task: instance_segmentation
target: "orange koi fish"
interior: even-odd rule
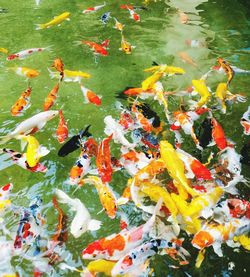
[[[197,65],[191,57],[185,52],[179,52],[178,55],[180,57],[182,61],[194,66],[197,67]]]
[[[91,103],[96,105],[99,106],[101,105],[101,98],[96,94],[92,91],[82,85],[80,85],[81,89],[83,93],[84,98],[85,98],[86,103]]]
[[[57,83],[50,92],[45,100],[44,107],[44,111],[48,111],[54,104],[56,100],[59,88],[59,83]]]
[[[56,131],[57,138],[59,143],[64,143],[64,142],[68,137],[68,130],[67,123],[64,118],[62,110],[59,110],[59,116],[60,118],[58,127]]]
[[[94,54],[98,55],[98,54],[102,56],[107,56],[108,54],[107,48],[109,44],[110,40],[109,41],[108,39],[104,41],[100,44],[94,43],[96,42],[88,41],[80,41],[81,44],[84,44],[89,46],[90,48],[94,53]]]
[[[32,90],[31,87],[28,87],[21,95],[17,101],[11,108],[11,115],[14,116],[21,116],[23,112],[29,108],[30,106],[30,95]]]
[[[96,165],[101,178],[102,182],[107,183],[105,182],[110,182],[112,177],[112,166],[111,161],[110,148],[109,143],[112,138],[113,135],[111,134],[110,136],[104,139],[103,140],[99,146],[98,149],[98,151],[96,159]]]
[[[232,80],[234,76],[234,71],[228,62],[227,62],[222,58],[219,57],[217,60],[218,64],[219,62],[220,67],[222,67],[228,78],[227,85],[229,85]]]
[[[63,80],[64,76],[64,64],[61,58],[57,58],[53,61],[53,65],[52,63],[51,67],[54,68],[59,72],[60,72],[61,77],[61,81]]]
[[[228,145],[226,137],[223,129],[216,119],[214,118],[211,119],[212,129],[212,136],[214,141],[219,149],[221,150],[225,149]]]

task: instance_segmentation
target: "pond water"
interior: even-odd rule
[[[34,0],[0,0],[0,21],[1,47],[8,49],[11,54],[25,49],[51,46],[50,50],[28,56],[25,60],[6,61],[5,53],[0,53],[0,93],[1,97],[0,108],[0,134],[4,135],[11,131],[20,122],[42,111],[45,98],[57,82],[50,78],[48,70],[55,58],[60,57],[63,61],[66,69],[83,71],[91,74],[91,78],[82,80],[82,84],[102,96],[102,105],[85,104],[78,82],[61,82],[58,99],[51,109],[55,110],[62,109],[69,128],[69,138],[90,124],[90,131],[99,143],[105,136],[103,118],[108,115],[118,118],[120,112],[115,104],[117,100],[126,105],[126,100],[118,99],[117,95],[128,87],[139,87],[142,81],[150,75],[142,70],[151,67],[153,62],[183,67],[187,74],[162,79],[165,91],[183,90],[191,85],[192,79],[198,79],[216,64],[216,59],[221,56],[231,64],[241,69],[250,70],[249,54],[250,50],[250,1],[223,0],[211,1],[193,0],[148,1],[147,9],[136,10],[140,15],[142,21],[136,22],[129,18],[129,10],[119,8],[121,4],[142,5],[142,1],[134,1],[106,0],[106,6],[95,13],[87,14],[80,13],[86,8],[102,4],[102,1],[58,0],[41,0],[37,6]],[[49,154],[40,161],[49,169],[45,174],[30,172],[12,164],[4,155],[0,156],[0,175],[1,185],[13,182],[11,201],[15,207],[28,207],[33,197],[40,196],[43,201],[43,214],[47,220],[44,226],[46,236],[50,237],[54,234],[58,221],[58,213],[52,203],[52,197],[57,187],[73,197],[77,197],[84,203],[94,218],[102,221],[102,226],[98,231],[86,233],[76,240],[71,234],[62,248],[64,260],[68,265],[80,268],[89,263],[81,259],[81,251],[92,241],[119,231],[119,212],[116,219],[110,219],[103,211],[95,187],[87,184],[75,191],[76,187],[71,186],[67,183],[69,172],[79,155],[79,150],[65,157],[58,157],[57,152],[61,146],[56,139],[55,132],[59,119],[52,119],[35,136],[39,142],[50,150]],[[236,249],[223,245],[223,257],[218,257],[211,248],[207,249],[205,260],[199,269],[195,268],[195,260],[198,252],[190,243],[191,239],[185,233],[185,247],[191,254],[188,265],[175,268],[168,266],[173,264],[170,257],[157,255],[150,262],[156,276],[249,276],[249,252],[241,247]],[[227,110],[226,114],[215,111],[216,118],[221,124],[228,138],[235,142],[238,153],[249,138],[243,134],[243,129],[239,122],[249,103],[249,102],[235,104]],[[40,71],[39,77],[29,80],[32,88],[31,99],[31,107],[20,117],[12,117],[9,110],[27,86],[26,78],[16,75],[10,67],[23,66]],[[119,50],[121,46],[121,33],[114,26],[114,19],[110,18],[105,25],[100,19],[101,15],[107,11],[125,25],[123,35],[134,47],[130,56]],[[32,276],[34,271],[32,261],[22,255],[16,255],[12,260],[13,270],[21,276]],[[95,56],[88,46],[75,43],[76,41],[87,40],[100,43],[106,39],[110,39],[108,56]],[[249,74],[236,74],[229,88],[234,93],[242,93],[249,96]],[[110,185],[117,196],[121,194],[127,183],[128,175],[122,171],[114,173]],[[131,203],[118,209],[128,214],[131,226],[137,226],[143,222],[140,210]],[[1,239],[9,240],[15,235],[20,217],[8,211],[4,217],[4,223],[10,234]],[[70,20],[47,29],[36,30],[36,24],[48,22],[55,16],[70,11]],[[48,276],[79,276],[79,273],[60,269],[59,263],[47,272]],[[147,102],[165,121],[163,107],[150,98]],[[216,74],[209,78],[209,85],[214,91],[218,82],[223,80],[223,75]],[[12,139],[4,147],[21,151],[20,141]],[[191,140],[187,140],[184,147],[189,153],[195,155],[196,151]],[[179,103],[179,98],[169,97],[170,110],[174,111]],[[249,189],[242,183],[240,193],[249,199]],[[71,221],[75,213],[68,210],[68,206],[60,204]],[[112,154],[118,157],[119,147],[112,142],[111,147]],[[249,167],[243,165],[243,176],[250,178]],[[191,47],[190,40],[198,40],[201,47]],[[184,25],[181,21],[181,15],[189,19]],[[192,57],[192,62],[184,62],[185,57]],[[172,143],[173,135],[166,131]],[[167,131],[170,126],[164,126]],[[1,238],[4,233],[0,230]],[[184,53],[184,59],[180,53]]]

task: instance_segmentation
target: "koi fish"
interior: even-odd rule
[[[152,239],[148,241],[129,251],[126,255],[119,259],[115,265],[112,270],[112,276],[116,276],[119,274],[125,274],[131,271],[147,261],[147,259],[148,259],[157,254],[159,254],[160,250],[165,249],[173,249],[176,254],[180,256],[183,260],[180,264],[188,264],[188,263],[185,258],[185,254],[186,255],[190,256],[190,254],[185,250],[177,243],[169,241],[162,239]],[[171,250],[170,253],[172,252]]]
[[[34,167],[29,167],[28,162],[27,164],[26,154],[23,154],[13,150],[5,148],[1,149],[0,150],[0,151],[9,155],[12,160],[14,164],[16,164],[22,168],[28,170],[32,172],[40,172],[45,173],[47,170],[47,168],[43,165],[40,163],[39,163]]]
[[[193,48],[198,48],[205,47],[205,43],[202,42],[198,40],[192,39],[194,40],[187,39],[189,40],[185,40],[186,45],[187,45]]]
[[[99,259],[94,261],[89,262],[87,266],[87,270],[92,274],[101,273],[103,273],[108,276],[111,276],[111,272],[113,268],[116,263],[117,262],[104,260],[103,259]]]
[[[197,65],[193,59],[185,52],[179,52],[178,55],[182,61],[191,65],[197,67]]]
[[[23,112],[29,108],[30,106],[30,95],[32,90],[31,87],[28,87],[21,95],[14,105],[11,108],[11,115],[14,116],[21,116]]]
[[[44,111],[48,111],[54,104],[56,100],[59,88],[59,83],[57,83],[53,88],[48,95],[45,100],[44,107]]]
[[[82,151],[79,158],[77,160],[72,168],[71,167],[70,174],[70,184],[73,185],[78,185],[83,177],[85,175],[89,172],[90,168],[90,158],[88,154],[84,151]]]
[[[28,56],[32,55],[32,54],[48,50],[48,52],[51,48],[50,45],[49,47],[41,48],[32,48],[24,50],[21,51],[14,54],[11,54],[6,58],[8,61],[16,59],[20,59],[20,60],[24,59]]]
[[[33,78],[37,77],[40,73],[37,70],[28,68],[26,67],[11,67],[13,68],[8,68],[14,71],[17,75],[28,78]]]
[[[93,135],[88,131],[91,125],[88,125],[85,129],[80,131],[81,132],[77,133],[79,134],[74,136],[70,139],[60,148],[58,152],[58,156],[63,157],[67,156],[70,152],[71,153],[76,150],[82,146],[82,142],[84,137],[89,137]]]
[[[121,48],[118,49],[121,51],[122,51],[127,54],[131,54],[132,53],[132,49],[136,47],[134,46],[133,46],[127,41],[126,40],[124,36],[122,34],[121,43]]]
[[[184,164],[180,158],[179,157],[176,151],[171,144],[167,141],[160,141],[160,151],[161,157],[165,164],[165,166],[169,174],[174,181],[174,183],[176,183],[182,186],[191,196],[195,196],[199,194],[196,192],[189,186],[188,181],[185,175],[184,170]]]
[[[227,83],[219,83],[216,90],[215,95],[217,98],[221,106],[222,112],[223,113],[225,114],[226,112],[226,104],[225,102],[227,94],[228,89],[227,87]]]
[[[125,26],[126,25],[124,25],[118,21],[115,17],[113,17],[115,21],[115,25],[114,28],[120,31],[121,32],[122,32]]]
[[[28,135],[30,136],[21,136],[21,134],[18,138],[25,142],[29,143],[28,144],[26,152],[26,156],[27,162],[29,167],[35,167],[39,162],[40,158],[46,155],[50,152],[47,148],[39,145],[39,143],[35,137]]]
[[[213,180],[211,173],[200,161],[188,153],[180,149],[178,149],[176,150],[179,156],[184,163],[185,164],[185,168],[187,169],[189,174],[188,175],[189,178],[193,178],[196,177],[197,179],[204,180]]]
[[[110,40],[106,39],[108,40],[103,41],[101,44],[94,43],[96,42],[88,41],[80,41],[80,43],[84,44],[90,47],[90,48],[93,52],[94,54],[104,56],[108,56],[108,53],[107,48],[109,44]]]
[[[170,75],[170,76],[175,75],[180,75],[185,74],[185,70],[183,68],[174,66],[169,66],[165,64],[160,64],[160,65],[155,62],[153,62],[154,66],[150,67],[151,68],[144,69],[144,72],[150,72],[154,73],[158,71]]]
[[[56,16],[50,21],[46,23],[42,24],[36,24],[36,30],[44,29],[49,28],[56,25],[60,25],[63,21],[68,20],[68,21],[70,20],[69,16],[70,18],[70,14],[69,12],[65,12],[61,14],[57,16]]]
[[[111,12],[107,12],[105,13],[101,16],[101,20],[103,24],[107,24],[108,21],[111,17]]]
[[[135,12],[134,9],[132,9],[128,7],[129,8],[127,8],[130,14],[130,18],[134,20],[136,22],[140,22],[140,15]]]
[[[24,211],[18,226],[17,234],[14,241],[14,247],[15,249],[20,248],[22,248],[23,242],[23,238],[28,238],[29,236],[33,237],[34,235],[34,233],[30,231],[31,226],[29,222],[30,220],[30,213],[29,215],[28,211]]]
[[[217,60],[217,61],[220,66],[221,67],[222,67],[228,78],[227,85],[229,85],[232,80],[234,76],[234,71],[228,62],[227,62],[222,58],[219,57]]]
[[[65,141],[68,137],[68,128],[67,123],[64,118],[62,110],[59,110],[59,117],[60,117],[58,126],[56,132],[57,139],[59,143],[64,143]]]
[[[153,214],[146,223],[128,230],[123,230],[119,233],[110,235],[106,238],[102,238],[89,244],[82,252],[82,258],[92,260],[98,259],[113,260],[118,260],[128,253],[128,252],[141,244],[145,239],[148,235],[154,224],[156,219],[156,215],[161,207],[162,202],[161,198],[156,205],[155,210]]]
[[[189,20],[189,19],[186,13],[182,12],[184,11],[179,11],[179,17],[180,23],[185,24],[187,24]]]
[[[9,53],[8,49],[4,48],[0,48],[0,53],[8,54]]]
[[[107,184],[102,182],[102,181],[99,177],[95,176],[88,176],[90,177],[84,179],[83,182],[92,184],[96,187],[99,197],[101,203],[107,215],[112,219],[114,219],[116,215],[117,209],[117,201],[115,196],[112,190]]]
[[[223,256],[221,248],[222,243],[233,239],[235,235],[238,236],[244,234],[248,232],[250,227],[249,219],[243,218],[239,219],[233,218],[228,222],[222,223],[224,224],[219,224],[215,222],[207,223],[203,226],[201,230],[196,233],[193,238],[192,243],[193,246],[199,249],[203,249],[207,247],[212,246],[215,252],[219,257]]]
[[[97,105],[95,106],[100,106],[101,104],[101,97],[100,97],[92,91],[82,85],[80,85],[83,95],[85,99],[86,104],[87,103],[91,103]]]
[[[110,148],[109,143],[112,138],[113,135],[111,134],[110,136],[102,140],[102,141],[98,148],[98,151],[96,159],[96,164],[98,171],[99,174],[101,178],[102,182],[107,183],[105,182],[110,182],[112,177],[112,171],[111,161]]]
[[[63,80],[64,76],[64,64],[61,58],[56,58],[55,60],[54,58],[53,65],[52,63],[51,67],[56,69],[60,74],[61,76],[61,81]]]
[[[220,150],[224,150],[228,145],[226,137],[224,131],[221,126],[214,117],[213,119],[212,117],[211,121],[212,127],[212,137],[217,146]]]
[[[62,190],[56,189],[56,194],[60,203],[63,203],[69,205],[72,210],[76,212],[75,216],[72,221],[70,228],[71,233],[75,238],[79,238],[82,234],[89,230],[90,231],[94,231],[99,229],[101,225],[101,222],[96,220],[91,219],[89,212],[85,206],[80,200],[76,198],[72,199],[65,193]]]
[[[198,132],[197,137],[199,141],[199,145],[203,148],[207,147],[212,140],[212,130],[211,119],[209,118],[205,118],[202,122],[199,128]]]
[[[27,135],[36,132],[44,127],[48,121],[55,117],[60,112],[56,111],[46,111],[37,114],[25,120],[19,124],[17,126],[14,131],[10,132],[8,135],[0,137],[2,140],[0,143],[1,144],[5,143],[11,139],[16,137],[19,135]]]
[[[110,136],[111,134],[115,143],[119,143],[126,147],[130,148],[134,148],[135,146],[136,145],[131,143],[125,138],[124,133],[124,131],[121,125],[115,121],[112,117],[113,116],[106,116],[104,119],[105,127],[104,131],[106,135]]]
[[[79,82],[84,78],[90,78],[91,76],[90,74],[80,71],[73,71],[65,69],[63,72],[64,74],[63,80],[66,82]],[[49,73],[51,78],[53,79],[56,78],[60,78],[60,76],[62,76],[61,72],[54,72],[52,71],[48,68]]]
[[[243,115],[240,121],[240,123],[244,129],[244,134],[246,135],[250,135],[250,107],[249,105],[248,109]]]
[[[148,90],[153,89],[156,83],[164,76],[165,76],[165,73],[163,69],[162,68],[158,70],[157,70],[150,76],[144,80],[141,84],[142,89],[147,91]]]
[[[53,204],[58,213],[58,222],[57,226],[56,231],[52,237],[52,240],[54,244],[58,244],[61,245],[65,242],[67,241],[68,237],[67,228],[67,224],[68,218],[66,214],[65,215],[63,211],[59,206],[56,198],[55,195],[52,199]]]
[[[0,200],[4,200],[8,199],[9,195],[13,188],[13,184],[11,183],[9,183],[5,185],[0,188]]]
[[[209,101],[211,97],[211,95],[206,85],[205,80],[199,79],[201,80],[192,80],[192,84],[194,88],[194,89],[201,97],[199,101],[196,105],[196,107],[200,108],[201,107]]]
[[[94,7],[90,7],[82,11],[83,14],[86,14],[95,12],[101,9],[106,6],[106,2],[105,1],[103,5],[99,5]]]

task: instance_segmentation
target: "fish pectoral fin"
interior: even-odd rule
[[[41,157],[45,156],[51,151],[49,150],[44,146],[40,146],[38,150],[38,156]]]
[[[92,220],[89,221],[87,229],[91,231],[94,231],[99,230],[102,224],[102,223],[101,221],[92,219]]]
[[[119,207],[121,205],[125,205],[129,200],[130,199],[123,197],[121,197],[117,199],[116,203]]]
[[[41,129],[45,126],[46,122],[47,121],[40,121],[42,122],[38,123],[37,128],[40,129]]]

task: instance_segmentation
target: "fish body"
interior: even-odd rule
[[[26,156],[27,162],[29,167],[35,167],[39,162],[40,158],[48,154],[49,152],[49,150],[45,147],[40,146],[40,145],[36,138],[32,136],[28,135],[30,136],[21,136],[21,139],[27,142],[28,144],[26,152]]]
[[[60,203],[63,203],[69,205],[72,210],[76,212],[71,224],[70,229],[71,234],[76,238],[78,238],[84,233],[89,230],[93,230],[91,231],[97,230],[100,228],[101,222],[100,222],[96,220],[92,220],[90,215],[87,209],[83,203],[78,199],[76,198],[72,199],[65,193],[62,190],[56,189],[56,194]]]
[[[93,184],[96,188],[99,196],[100,201],[105,211],[110,218],[113,219],[115,218],[117,210],[117,203],[116,198],[112,190],[107,184],[102,182],[102,181],[99,177],[95,176],[89,176],[88,178],[84,179],[84,184],[85,182]]]
[[[185,175],[184,170],[184,163],[182,162],[173,146],[167,141],[161,141],[160,144],[160,151],[161,157],[165,164],[166,169],[167,169],[169,174],[175,182],[182,186],[189,194],[193,196],[197,195],[197,193],[189,186],[188,181]]]
[[[98,148],[98,151],[96,159],[96,165],[101,179],[103,183],[109,182],[111,181],[112,175],[113,169],[112,171],[111,158],[110,149],[109,142],[110,142],[112,138],[112,133],[110,136],[102,140],[102,141]]]
[[[48,95],[45,100],[44,107],[44,111],[48,111],[54,104],[56,100],[59,88],[59,83],[57,83],[53,88]]]
[[[95,54],[103,56],[108,56],[108,53],[107,48],[109,44],[110,40],[106,40],[104,41],[100,44],[94,43],[96,42],[88,41],[81,41],[81,43],[89,46],[94,53]]]
[[[90,78],[91,76],[90,74],[80,71],[74,71],[65,69],[63,72],[63,80],[66,82],[79,82],[84,78]],[[54,72],[48,69],[50,74],[50,76],[52,79],[55,78],[61,78],[62,74],[58,72]]]
[[[60,112],[51,110],[49,111],[45,111],[37,114],[25,120],[19,124],[17,126],[14,130],[7,135],[3,137],[0,137],[1,141],[0,144],[2,144],[13,138],[17,137],[19,135],[27,135],[31,133],[34,133],[44,127],[48,121],[55,117]]]
[[[21,167],[22,168],[28,170],[32,172],[40,172],[45,173],[47,170],[47,168],[43,165],[40,163],[39,163],[34,167],[29,167],[28,163],[27,162],[26,153],[24,154],[18,152],[10,149],[4,148],[0,150],[3,151],[1,152],[8,154],[14,163]]]
[[[8,49],[4,48],[0,48],[0,53],[8,54],[9,53]]]
[[[139,246],[148,235],[154,224],[155,223],[156,215],[161,207],[162,200],[159,200],[156,206],[153,214],[150,218],[145,224],[135,227],[130,230],[123,230],[119,233],[110,235],[106,238],[102,238],[89,244],[82,252],[82,258],[85,259],[95,260],[98,259],[113,260],[117,260],[126,255],[129,251],[138,246]]]
[[[70,175],[70,179],[69,180],[71,185],[78,185],[81,180],[85,174],[86,175],[89,172],[90,168],[90,158],[88,154],[84,151],[82,151],[82,152],[72,168],[71,169],[69,175]]]
[[[14,71],[15,73],[20,76],[28,78],[33,78],[37,77],[40,73],[37,70],[25,67],[14,67],[9,69],[15,70]]]
[[[100,106],[101,104],[101,98],[96,94],[94,92],[87,88],[82,85],[80,86],[86,103],[91,103],[97,106]]]
[[[132,53],[132,49],[135,47],[133,46],[127,41],[123,35],[122,34],[121,43],[121,48],[118,49],[122,51],[126,54],[130,54]]]
[[[145,90],[153,89],[155,84],[164,76],[164,72],[162,71],[157,71],[155,72],[150,76],[144,80],[141,84],[142,89]]]
[[[87,267],[88,271],[92,274],[101,273],[103,273],[108,276],[111,276],[111,272],[116,262],[112,261],[102,260],[104,259],[97,259],[99,260],[92,261],[88,263]]]
[[[83,130],[82,130],[76,135],[71,138],[60,148],[58,152],[58,156],[63,157],[67,156],[70,152],[71,153],[81,147],[84,136],[85,137],[89,138],[88,137],[92,136],[90,132],[88,131],[91,125],[89,125]]]
[[[28,87],[21,95],[14,105],[11,108],[11,115],[14,116],[18,116],[22,115],[22,113],[30,107],[30,95],[32,90],[31,87]]]
[[[60,25],[63,21],[68,20],[69,20],[70,14],[69,12],[65,12],[61,14],[57,16],[56,16],[50,21],[46,23],[42,24],[37,24],[36,30],[44,29],[49,28],[56,25]]]
[[[8,55],[8,57],[6,58],[8,61],[16,59],[25,59],[26,57],[31,55],[35,53],[41,52],[47,50],[51,49],[49,48],[51,47],[47,47],[45,48],[32,48],[24,50],[21,51],[13,54]]]
[[[195,91],[197,91],[200,95],[201,97],[199,101],[196,105],[197,108],[201,107],[209,101],[211,97],[211,95],[206,85],[205,80],[199,79],[201,80],[192,80],[192,83]]]
[[[106,2],[104,2],[104,4],[93,7],[90,7],[82,11],[83,14],[87,14],[95,12],[101,9],[106,6]]]
[[[130,14],[130,18],[134,20],[136,22],[140,22],[140,15],[134,11],[135,10],[128,7],[128,10]]]
[[[56,58],[55,60],[54,58],[53,64],[50,66],[56,69],[60,74],[61,78],[61,82],[63,80],[64,76],[64,64],[61,58]]]
[[[101,16],[101,20],[103,24],[107,24],[107,23],[111,17],[111,12],[107,12],[105,13]]]
[[[185,70],[183,68],[174,66],[169,66],[165,64],[160,64],[162,65],[156,65],[146,69],[144,69],[144,72],[150,72],[154,73],[158,71],[163,72],[166,74],[171,75],[180,75],[185,74]]]
[[[211,119],[212,129],[212,137],[217,146],[220,150],[224,150],[228,145],[226,137],[224,131],[222,127],[215,118],[213,118]]]
[[[59,117],[60,117],[58,126],[56,132],[57,139],[59,143],[64,143],[65,141],[68,137],[68,129],[67,122],[66,122],[64,117],[63,114],[62,110],[59,110]]]
[[[228,86],[232,80],[234,76],[234,71],[228,62],[223,59],[224,58],[219,57],[217,60],[218,64],[222,67],[224,71],[227,75],[228,79],[227,82]]]
[[[216,90],[215,95],[220,103],[221,107],[223,113],[226,113],[226,104],[225,102],[228,90],[227,85],[227,83],[219,83]]]
[[[121,23],[114,17],[115,23],[115,24],[114,28],[120,31],[121,33],[123,30],[125,25],[124,25]]]
[[[182,61],[191,65],[197,67],[197,65],[193,59],[185,52],[179,52],[178,55],[181,59]]]
[[[249,105],[248,109],[243,115],[240,121],[240,123],[244,129],[244,134],[246,135],[250,135],[250,107]]]

